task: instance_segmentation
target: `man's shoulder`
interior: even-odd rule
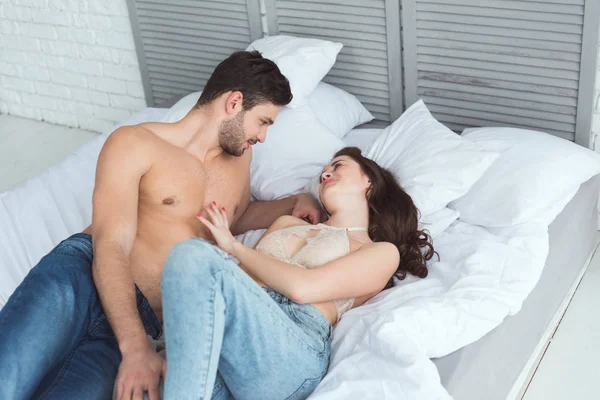
[[[109,135],[109,138],[120,140],[146,140],[150,138],[156,137],[155,133],[147,123],[142,123],[142,124],[122,126],[118,128]]]
[[[105,146],[108,145],[116,147],[125,147],[137,152],[144,151],[148,151],[158,144],[158,138],[155,133],[144,124],[138,124],[140,125],[123,126],[118,128],[110,134],[106,142]]]
[[[105,159],[126,161],[140,165],[151,165],[156,158],[157,141],[154,135],[150,132],[138,125],[120,127],[111,133],[104,144],[100,156]]]

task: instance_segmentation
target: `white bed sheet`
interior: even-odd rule
[[[518,311],[523,301],[538,280],[548,252],[547,225],[525,224],[512,228],[489,230],[456,221],[436,237],[434,244],[441,257],[441,261],[431,263],[429,277],[423,280],[408,278],[397,286],[378,295],[364,306],[346,313],[334,331],[330,371],[311,397],[315,399],[445,399],[449,397],[430,358],[446,355],[480,338],[502,322],[503,318]],[[91,198],[96,158],[107,134],[84,146],[65,161],[22,186],[0,196],[0,307],[32,266],[61,240],[85,227],[91,219]],[[121,125],[157,120],[167,111],[163,109],[146,109]],[[257,239],[256,234],[246,236],[247,242]],[[354,145],[351,135],[347,140]]]

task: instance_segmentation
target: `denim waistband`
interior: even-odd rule
[[[87,242],[91,243],[92,237],[91,235],[86,233],[80,232],[81,233],[76,233],[70,236],[68,239],[80,239]]]

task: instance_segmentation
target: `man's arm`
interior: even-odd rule
[[[155,381],[158,386],[162,365],[156,362],[148,352],[151,348],[137,308],[135,288],[131,271],[129,267],[129,257],[137,232],[138,195],[140,179],[151,167],[148,149],[144,149],[144,142],[134,128],[124,127],[114,132],[107,140],[101,152],[98,160],[93,198],[92,235],[94,258],[92,268],[94,279],[103,308],[116,337],[123,359],[119,371],[120,385],[125,378],[125,387],[119,387],[119,392],[125,391],[135,393],[143,389],[137,381]],[[146,389],[153,391],[152,383]],[[151,370],[158,368],[158,375]]]
[[[321,221],[321,210],[317,201],[307,194],[302,194],[294,195],[284,199],[271,201],[259,201],[251,202],[237,222],[230,229],[235,236],[246,232],[250,230],[265,229],[269,228],[280,216],[287,215],[292,215],[298,218],[310,220],[311,223],[315,224]]]

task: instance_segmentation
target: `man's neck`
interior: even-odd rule
[[[220,123],[215,117],[213,112],[207,108],[200,108],[194,107],[182,120],[176,123],[177,130],[181,132],[181,136],[180,146],[203,162],[209,162],[223,154],[223,150],[219,144],[218,135]]]

